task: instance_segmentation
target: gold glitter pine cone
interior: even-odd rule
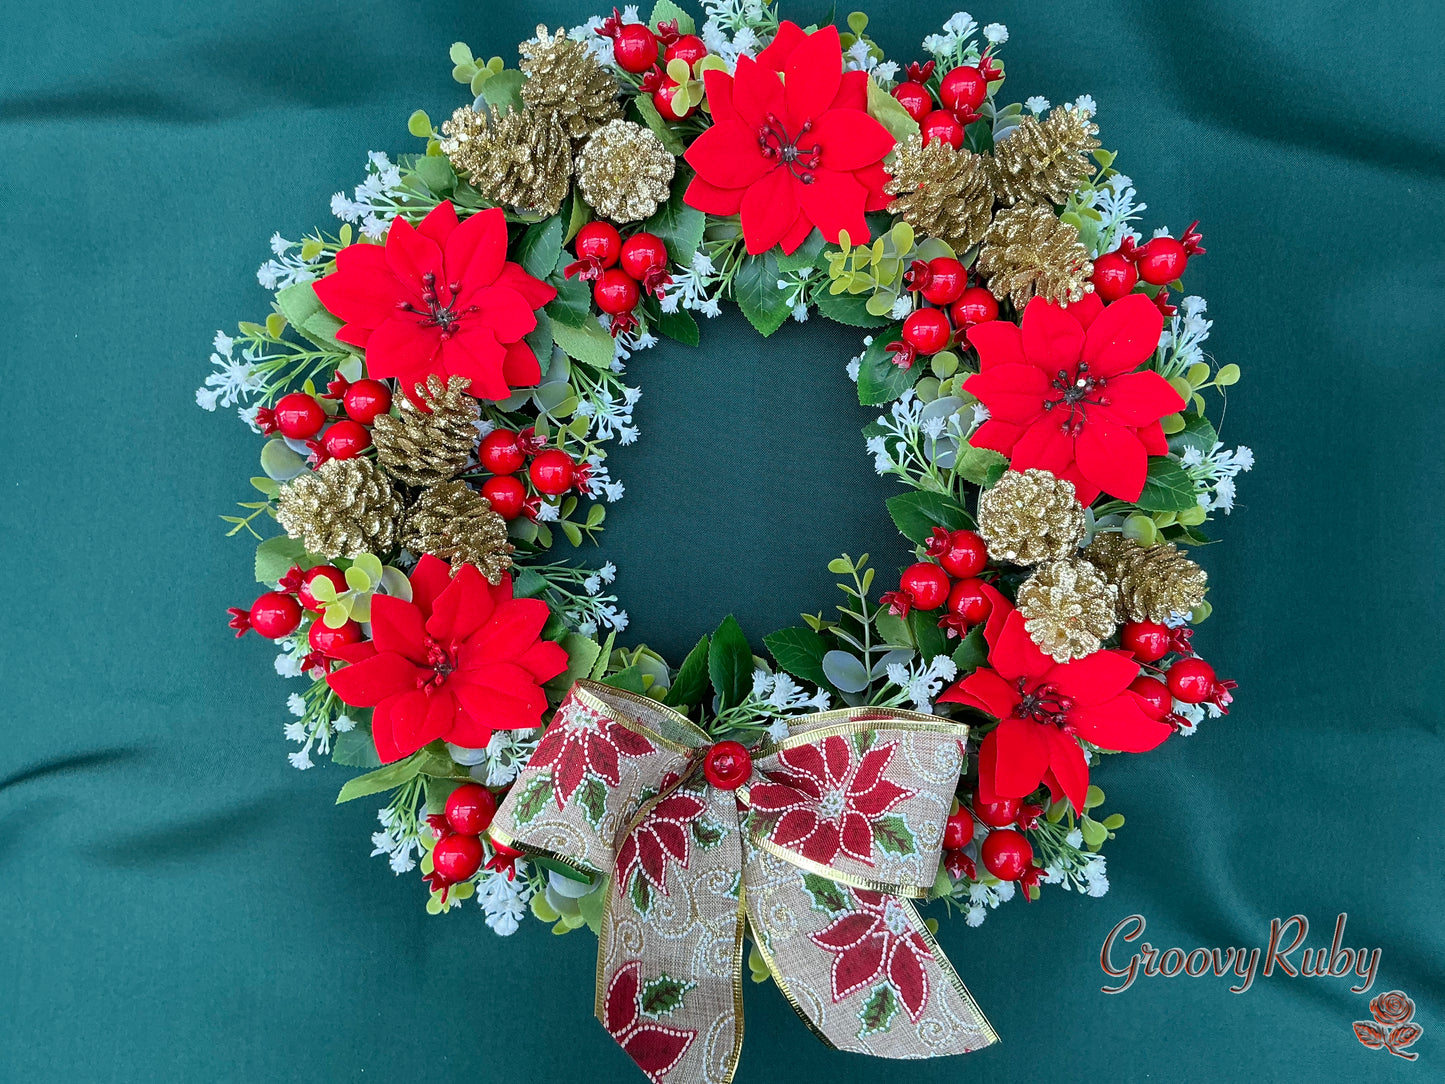
[[[1021,202],[1063,204],[1094,171],[1088,156],[1101,145],[1095,137],[1099,129],[1085,113],[1072,106],[1053,108],[1043,122],[1032,116],[1025,116],[1014,131],[994,147],[990,170],[994,188],[1000,201],[1009,204]]]
[[[1112,634],[1116,627],[1117,589],[1088,560],[1070,559],[1049,562],[1039,566],[1018,589],[1017,604],[1025,619],[1025,629],[1038,648],[1060,663],[1084,657],[1099,649],[1103,640]]]
[[[1121,620],[1164,622],[1175,614],[1187,614],[1204,601],[1207,588],[1207,573],[1172,542],[1145,547],[1115,532],[1098,534],[1085,551],[1086,558],[1102,570],[1109,580],[1118,587],[1118,615]]]
[[[355,557],[363,553],[385,554],[397,548],[404,503],[386,474],[369,459],[328,460],[312,472],[301,475],[281,488],[276,518],[289,536],[302,542],[307,552],[328,559]]]
[[[527,78],[521,89],[522,100],[529,109],[556,117],[571,140],[579,142],[610,121],[621,117],[621,108],[617,99],[618,83],[582,42],[568,40],[561,28],[552,37],[544,25],[538,25],[536,38],[519,44],[520,68]]]
[[[428,376],[425,387],[416,384],[417,399],[402,397],[399,418],[384,414],[376,419],[372,435],[380,465],[391,475],[405,484],[416,486],[430,485],[449,479],[465,467],[477,447],[478,432],[475,424],[479,416],[478,402],[465,392],[470,383],[465,377],[452,376],[444,387],[438,374]]]
[[[1039,296],[1060,304],[1075,302],[1094,289],[1091,280],[1093,265],[1075,227],[1059,219],[1051,207],[1021,203],[999,210],[984,237],[975,269],[985,278],[992,293],[1000,300],[1009,299],[1020,312],[1032,297]]]
[[[993,558],[1019,565],[1032,565],[1073,556],[1085,535],[1085,513],[1077,498],[1074,484],[1047,471],[1035,468],[1022,471],[1007,471],[993,487],[982,494],[979,500],[978,528]]]
[[[583,197],[597,214],[618,223],[629,223],[649,218],[669,198],[676,167],[676,160],[651,130],[641,125],[620,119],[611,121],[593,133],[576,159],[576,178]]]
[[[885,192],[896,197],[888,208],[890,214],[901,217],[922,234],[942,240],[960,253],[980,241],[989,227],[994,201],[994,194],[984,157],[965,150],[958,150],[941,140],[935,140],[924,147],[916,135],[898,147]]]
[[[451,562],[454,571],[464,564],[474,565],[494,585],[500,583],[504,571],[512,565],[513,545],[508,542],[506,523],[486,498],[462,481],[454,480],[427,487],[406,512],[402,530],[402,545],[415,554],[428,553]]]
[[[483,195],[498,203],[545,216],[555,214],[568,194],[573,171],[572,144],[561,121],[551,113],[527,110],[502,114],[493,107],[487,115],[463,105],[442,126],[441,149],[458,172]]]

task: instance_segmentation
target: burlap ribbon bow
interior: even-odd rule
[[[743,940],[746,926],[778,986],[816,1035],[834,1048],[894,1058],[921,1058],[972,1051],[997,1037],[908,899],[926,896],[937,875],[943,830],[959,772],[966,727],[927,715],[886,709],[842,709],[797,719],[789,736],[754,749],[748,781],[731,792],[709,784],[702,769],[711,739],[687,718],[652,700],[589,682],[576,684],[495,818],[491,831],[500,841],[611,879],[599,939],[595,1014],[652,1081],[724,1084],[732,1079],[741,1048]]]

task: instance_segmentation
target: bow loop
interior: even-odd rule
[[[994,1042],[995,1036],[907,897],[926,895],[937,874],[942,832],[959,772],[967,727],[917,713],[865,708],[826,712],[796,721],[788,737],[755,749],[750,781],[734,792],[711,786],[701,769],[710,738],[685,717],[654,701],[589,682],[578,682],[492,822],[496,839],[610,877],[599,935],[596,1016],[654,1084],[728,1084],[741,1047],[743,938],[747,928],[780,988],[817,1037],[837,1048],[903,1059],[960,1053]]]

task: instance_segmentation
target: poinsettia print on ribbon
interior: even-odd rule
[[[644,984],[642,977],[642,961],[634,960],[627,962],[613,974],[606,991],[603,1020],[604,1027],[652,1081],[660,1082],[689,1050],[697,1035],[696,1030],[673,1027],[663,1022],[667,1016],[677,1011],[695,984],[676,980],[662,973]]]
[[[860,990],[868,990],[870,995],[861,1015],[862,1026],[869,1032],[886,1030],[900,1003],[915,1024],[926,1008],[929,996],[927,966],[933,962],[933,953],[919,932],[913,928],[902,901],[872,891],[840,889],[850,895],[852,909],[843,911],[826,927],[808,937],[816,945],[834,955],[830,972],[832,999],[837,1004]]]

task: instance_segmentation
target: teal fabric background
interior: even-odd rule
[[[267,311],[253,274],[270,236],[329,223],[328,196],[359,181],[367,149],[412,150],[404,122],[416,106],[440,118],[463,99],[445,56],[454,39],[509,56],[537,21],[577,23],[592,11],[584,3],[288,2],[6,3],[0,45],[0,180],[5,232],[0,626],[0,1080],[641,1080],[591,1017],[594,939],[553,937],[538,923],[499,941],[473,908],[430,919],[419,883],[368,857],[373,805],[331,806],[343,772],[291,770],[281,736],[286,692],[266,643],[230,639],[223,607],[253,598],[248,546],[223,537],[217,514],[245,495],[256,443],[233,419],[194,408],[213,330]],[[1215,356],[1244,366],[1223,434],[1258,453],[1222,545],[1205,552],[1216,609],[1196,643],[1243,687],[1235,713],[1146,757],[1112,759],[1095,777],[1129,821],[1108,851],[1113,891],[1099,901],[1048,890],[1039,904],[1004,906],[977,931],[946,921],[941,940],[1004,1041],[968,1058],[896,1067],[824,1050],[769,985],[747,989],[747,1042],[738,1079],[1322,1081],[1438,1080],[1445,1061],[1445,927],[1440,923],[1442,715],[1442,397],[1445,21],[1435,0],[1375,6],[1297,0],[1030,4],[997,0],[973,14],[1009,25],[1007,98],[1095,96],[1108,145],[1149,205],[1147,228],[1201,219],[1209,255],[1190,267],[1189,286],[1209,299]],[[887,570],[904,560],[857,429],[867,420],[842,372],[855,335],[819,321],[760,343],[734,313],[707,325],[700,351],[667,346],[637,360],[644,439],[614,459],[629,496],[613,510],[604,544],[638,633],[674,657],[731,610],[754,637],[833,601],[824,562],[839,550],[870,551]],[[1348,911],[1347,944],[1384,950],[1373,994],[1399,987],[1415,998],[1425,1030],[1414,1065],[1360,1046],[1349,1028],[1367,1007],[1345,979],[1260,979],[1242,996],[1216,978],[1143,979],[1117,997],[1100,993],[1099,945],[1113,924],[1137,911],[1154,946],[1264,946],[1271,917],[1307,914],[1316,948]],[[954,9],[935,0],[876,5],[874,35],[901,60]],[[824,9],[814,0],[784,8],[805,23]]]

